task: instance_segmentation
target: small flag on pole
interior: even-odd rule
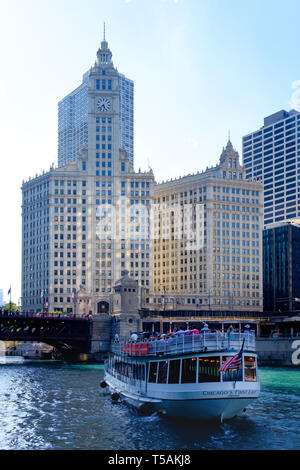
[[[11,288],[10,286],[8,293],[8,296],[11,292]]]
[[[229,369],[238,369],[242,362],[242,356],[244,345],[245,339],[243,339],[243,341],[241,349],[239,353],[232,357],[223,364],[222,365],[219,370],[220,372],[224,372],[224,373]]]

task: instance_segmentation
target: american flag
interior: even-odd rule
[[[224,372],[224,373],[229,369],[238,369],[242,362],[242,356],[244,345],[245,339],[243,339],[243,341],[241,349],[239,353],[232,357],[223,364],[221,366],[219,370],[220,372]]]

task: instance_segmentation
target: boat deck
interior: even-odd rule
[[[177,335],[167,339],[161,339],[150,341],[139,341],[123,343],[112,343],[111,347],[111,351],[116,354],[122,355],[145,356],[168,355],[197,352],[224,351],[234,351],[238,352],[242,347],[243,339],[245,339],[244,350],[247,351],[255,352],[255,335],[250,333],[234,333],[229,336],[225,333],[217,331],[213,333],[204,332],[196,335],[185,334],[181,335]]]

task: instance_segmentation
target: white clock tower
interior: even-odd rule
[[[154,178],[152,172],[140,173],[134,173],[133,162],[125,148],[120,148],[123,117],[121,111],[122,104],[120,75],[112,63],[112,54],[105,39],[105,32],[104,38],[97,53],[97,60],[89,72],[88,91],[88,138],[87,161],[83,165],[89,176],[89,192],[92,196],[89,214],[90,233],[92,234],[90,256],[87,263],[91,266],[90,288],[93,293],[93,301],[94,307],[107,296],[106,301],[110,304],[115,282],[120,279],[124,271],[128,270],[130,274],[143,288],[146,293],[151,290],[151,271],[150,208]]]
[[[40,311],[46,302],[49,310],[80,313],[113,313],[113,287],[126,270],[136,284],[145,301],[150,294],[152,283],[150,212],[154,182],[153,170],[146,172],[135,172],[133,166],[133,82],[117,71],[112,62],[112,55],[104,36],[94,65],[83,77],[83,83],[59,102],[58,151],[58,167],[23,183],[22,228],[22,306],[28,311]],[[37,218],[38,209],[39,220],[37,230],[32,230],[30,221]],[[47,244],[40,234],[47,233]],[[41,198],[45,198],[41,212]]]

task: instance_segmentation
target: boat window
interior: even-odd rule
[[[196,377],[197,359],[195,358],[187,358],[189,359],[182,359],[182,364],[181,383],[195,383],[196,381]]]
[[[255,357],[251,356],[244,356],[244,371],[245,381],[255,382],[257,380],[256,377],[256,364]]]
[[[220,366],[220,357],[216,356],[217,357],[211,356],[213,357],[199,358],[198,383],[209,382],[219,382],[220,380],[220,374],[219,370]]]
[[[241,381],[243,380],[242,373],[242,366],[241,366],[237,369],[229,369],[225,372],[222,373],[223,377],[223,382],[226,381]],[[223,356],[222,359],[222,364],[223,364],[228,360],[232,358],[232,356],[228,356],[228,357]]]
[[[131,364],[127,364],[127,374],[126,372],[127,377],[130,377],[128,378],[133,379],[134,377],[134,370],[133,366],[135,365]]]
[[[169,363],[169,376],[168,383],[173,384],[177,384],[179,383],[180,367],[180,360],[171,360]]]
[[[137,365],[136,366],[136,373],[135,378],[138,380],[145,380],[145,378],[144,365],[140,364],[139,364]]]
[[[169,361],[161,361],[159,362],[158,377],[158,383],[167,383],[168,362]]]
[[[149,383],[156,383],[157,371],[157,362],[150,362],[149,379]]]

